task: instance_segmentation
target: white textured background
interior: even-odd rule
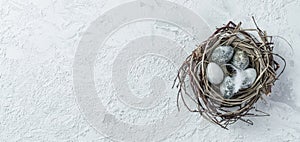
[[[72,67],[76,50],[83,34],[94,20],[104,13],[112,8],[127,2],[129,0],[90,0],[86,1],[72,0],[0,0],[0,141],[106,141],[122,141],[122,139],[113,139],[97,131],[86,119],[77,103],[74,94]],[[250,16],[255,16],[261,28],[266,30],[272,35],[279,35],[284,37],[292,44],[294,51],[288,48],[286,44],[278,39],[278,47],[277,52],[285,56],[287,60],[288,67],[281,79],[277,82],[273,93],[270,97],[266,97],[268,104],[258,103],[260,107],[272,115],[268,118],[253,118],[254,126],[249,126],[239,123],[231,127],[229,131],[224,130],[205,121],[198,122],[190,121],[179,130],[163,138],[162,141],[300,141],[300,95],[296,92],[300,92],[300,61],[300,21],[299,17],[300,9],[300,2],[296,0],[264,0],[240,1],[212,0],[208,2],[197,0],[171,0],[176,3],[190,9],[203,18],[211,30],[231,20],[237,22],[242,21],[244,27],[254,27]],[[141,113],[133,110],[114,110],[114,101],[109,100],[110,95],[106,93],[106,105],[117,118],[131,125],[162,119],[169,113],[156,113],[154,107],[153,111]],[[135,82],[129,79],[129,83],[132,90],[139,97],[144,97],[152,93],[139,95],[138,90],[147,90],[149,86],[160,86],[160,84],[152,84],[148,82]],[[133,74],[128,73],[129,77],[134,78],[143,73],[137,66],[132,66]],[[144,69],[154,68],[145,61],[141,60],[134,65],[141,65]],[[160,65],[169,64],[163,61],[159,61]],[[107,88],[101,88],[98,83],[97,89],[102,90]],[[169,106],[158,106],[167,110]],[[177,38],[179,44],[183,38]],[[139,83],[146,88],[139,88]],[[150,134],[145,141],[152,138]],[[99,65],[99,69],[107,67]],[[160,78],[165,78],[163,73]],[[178,18],[184,20],[184,16]]]

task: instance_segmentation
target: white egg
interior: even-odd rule
[[[212,62],[208,64],[207,67],[206,72],[208,81],[211,83],[217,85],[215,84],[220,84],[223,80],[224,76],[224,72],[223,71],[219,65],[213,62]]]
[[[243,81],[242,82],[242,86],[240,87],[245,88],[249,88],[254,82],[257,76],[257,73],[255,69],[253,68],[249,68],[243,71],[244,77]]]
[[[220,92],[222,93],[223,97],[227,99],[231,98],[234,94],[235,87],[234,78],[229,76],[225,77],[224,81],[221,83],[220,88]]]
[[[214,62],[218,64],[222,64],[226,63],[231,60],[232,57],[234,52],[233,48],[230,46],[220,46],[216,48],[215,48],[213,52],[212,51],[211,60]]]
[[[249,58],[246,53],[247,52],[245,52],[241,50],[237,50],[234,55],[231,63],[236,67],[240,69],[242,69],[242,70],[247,68],[249,64]]]

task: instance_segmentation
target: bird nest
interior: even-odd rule
[[[256,116],[267,116],[270,115],[255,108],[254,104],[264,95],[268,95],[271,93],[271,89],[275,82],[285,69],[285,60],[280,55],[273,53],[274,45],[272,41],[272,36],[267,36],[266,32],[261,30],[253,19],[256,26],[254,29],[241,29],[241,23],[237,24],[230,22],[221,28],[217,28],[215,32],[205,41],[199,45],[197,47],[186,59],[179,69],[177,76],[174,82],[178,87],[177,105],[179,110],[179,100],[180,98],[189,111],[198,113],[208,120],[226,129],[230,125],[240,120],[249,124],[253,125],[253,122],[245,117]],[[207,67],[212,61],[212,55],[214,50],[221,46],[231,46],[235,51],[240,50],[247,54],[249,60],[248,67],[256,70],[256,75],[250,86],[246,88],[241,88],[229,98],[224,96],[220,90],[220,84],[214,84],[209,81],[208,76]],[[220,66],[225,76],[233,77],[237,74],[237,68],[228,63],[225,63]],[[196,104],[196,109],[191,109],[189,104],[186,102],[187,98]],[[282,71],[278,73],[277,71],[280,67],[278,59],[282,60],[284,64]]]

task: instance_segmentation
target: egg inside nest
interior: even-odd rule
[[[235,49],[231,46],[218,46],[212,51],[209,62],[206,69],[207,77],[208,81],[212,84],[217,88],[219,93],[222,94],[223,98],[228,99],[232,98],[239,90],[244,89],[251,87],[255,80],[257,76],[256,70],[250,66],[250,60],[246,52],[242,50],[237,48]]]

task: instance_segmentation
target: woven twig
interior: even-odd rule
[[[250,116],[266,116],[269,114],[258,110],[253,106],[263,94],[268,95],[271,93],[271,89],[275,82],[285,69],[285,59],[277,54],[273,53],[273,47],[272,36],[267,36],[266,32],[262,31],[257,25],[255,21],[256,29],[241,29],[241,23],[237,24],[230,21],[227,25],[217,29],[209,38],[198,46],[186,59],[180,68],[177,76],[174,82],[174,85],[177,81],[178,94],[177,101],[177,105],[179,109],[179,99],[182,99],[183,103],[188,109],[190,111],[200,113],[203,117],[212,122],[217,124],[223,128],[227,129],[227,125],[235,123],[237,120],[241,120],[249,124],[253,124],[253,122],[245,117]],[[222,45],[228,45],[246,52],[250,60],[249,66],[255,69],[258,75],[252,86],[246,89],[239,90],[233,98],[227,99],[223,98],[221,94],[217,91],[215,86],[208,82],[206,73],[206,69],[209,62],[210,55],[215,48]],[[279,64],[275,61],[274,56],[277,56],[284,61],[284,66],[282,70],[278,75],[276,71],[280,68]],[[188,96],[197,106],[196,110],[191,109],[187,103],[184,96]],[[192,92],[190,94],[187,88],[191,88]]]

